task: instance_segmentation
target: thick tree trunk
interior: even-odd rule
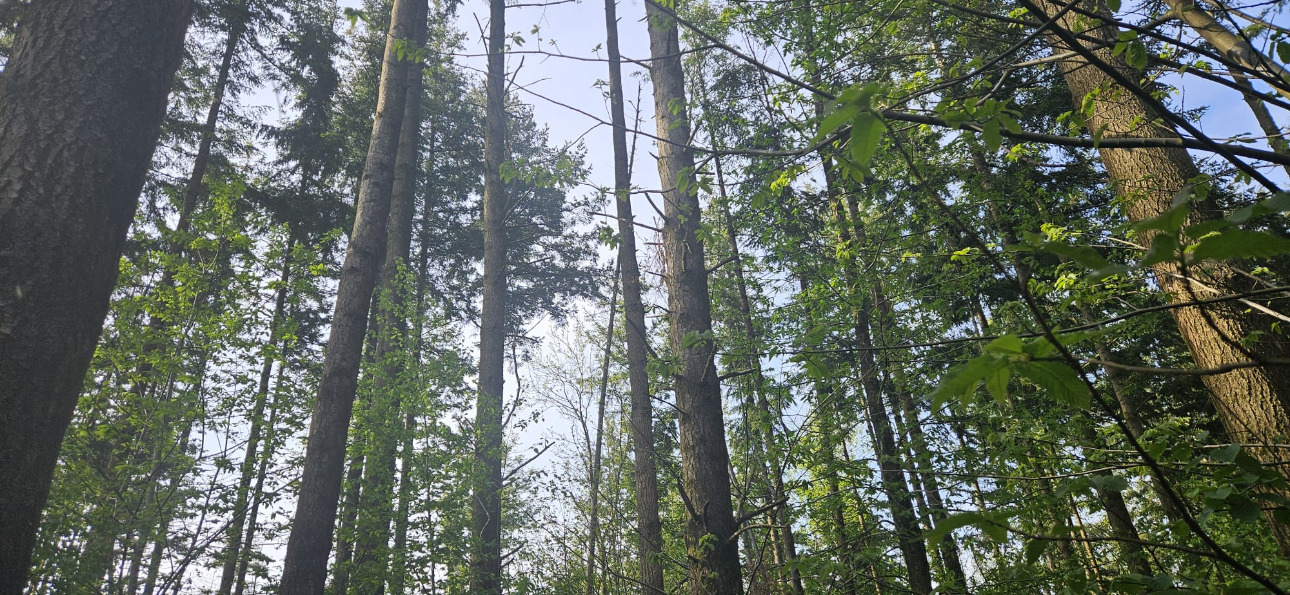
[[[348,434],[371,298],[384,249],[395,158],[406,99],[407,71],[411,62],[399,59],[395,49],[396,40],[406,40],[413,30],[415,13],[411,0],[394,0],[386,42],[376,115],[357,203],[355,222],[342,268],[318,394],[315,401],[296,511],[287,549],[279,592],[283,595],[317,595],[323,591],[341,487]]]
[[[507,298],[507,246],[505,222],[508,203],[505,185],[501,177],[501,168],[506,158],[505,91],[505,0],[490,0],[490,13],[486,89],[485,169],[482,213],[484,250],[478,389],[475,423],[475,462],[472,507],[471,513],[474,531],[472,538],[470,568],[471,579],[470,590],[473,595],[500,595],[502,591],[501,516],[502,463],[504,456],[503,401]]]
[[[712,337],[711,308],[703,243],[697,237],[702,213],[695,187],[694,158],[690,149],[691,129],[687,114],[677,24],[651,0],[646,3],[652,63],[651,70],[658,138],[658,170],[665,193],[663,240],[669,301],[670,343],[679,368],[673,375],[678,416],[684,494],[687,501],[686,542],[691,561],[690,590],[695,595],[739,595],[743,588],[728,468],[730,461],[726,444],[720,385],[714,359],[715,347]]]
[[[660,595],[665,592],[661,559],[662,538],[659,511],[656,463],[654,449],[653,416],[647,369],[647,350],[645,321],[635,235],[634,217],[630,198],[631,176],[626,138],[625,103],[623,89],[615,0],[605,0],[606,40],[609,74],[615,185],[615,200],[619,234],[618,260],[621,273],[631,408],[630,416],[634,457],[634,477],[637,505],[638,551],[641,595]]]
[[[397,352],[406,347],[407,322],[402,315],[406,289],[398,285],[399,266],[406,265],[410,251],[420,157],[421,104],[423,69],[421,64],[416,64],[407,71],[406,97],[396,158],[384,262],[381,269],[375,308],[376,362],[383,372],[375,379],[371,418],[373,422],[369,459],[364,469],[355,546],[355,571],[358,576],[354,591],[363,595],[383,592],[389,568],[389,543],[393,509],[395,467],[403,419],[399,380],[404,370]],[[413,41],[417,49],[425,46],[428,8],[426,0],[414,0]]]
[[[1202,377],[1220,419],[1233,442],[1248,444],[1281,444],[1290,434],[1290,371],[1283,366],[1259,365]],[[1287,358],[1290,351],[1276,333],[1269,333],[1270,320],[1236,302],[1180,308],[1171,311],[1199,369],[1251,363],[1251,357]],[[1184,149],[1149,148],[1127,149],[1102,148],[1098,151],[1119,195],[1125,197],[1125,210],[1131,221],[1143,221],[1171,209],[1174,197],[1200,173]],[[1089,129],[1103,131],[1104,138],[1128,137],[1145,138],[1177,137],[1173,130],[1156,124],[1159,115],[1156,108],[1117,84],[1111,76],[1081,55],[1059,63],[1077,109],[1089,94],[1101,90],[1088,121]],[[1165,262],[1152,267],[1158,284],[1175,304],[1242,290],[1242,276],[1228,263],[1211,261],[1183,270],[1177,262]],[[1083,48],[1105,64],[1136,81],[1139,77],[1111,50],[1118,36],[1114,26],[1104,25],[1085,30],[1086,19],[1067,13],[1057,23],[1062,30],[1081,32],[1108,45]],[[1278,521],[1271,506],[1264,513],[1283,555],[1290,555],[1290,525]],[[1249,453],[1266,465],[1278,468],[1286,462],[1277,448],[1250,448]],[[1069,52],[1071,36],[1052,32],[1048,37],[1056,53]],[[1082,3],[1089,11],[1108,14],[1103,4],[1086,0]],[[1051,17],[1062,7],[1046,0],[1038,5]],[[1214,215],[1197,208],[1193,221]],[[1240,343],[1257,335],[1247,348]],[[1150,234],[1141,240],[1149,245]]]
[[[19,593],[25,588],[37,526],[47,497],[60,444],[70,420],[107,311],[125,239],[155,146],[174,72],[179,65],[191,6],[190,0],[144,0],[50,1],[27,5],[0,82],[0,552],[0,593]]]

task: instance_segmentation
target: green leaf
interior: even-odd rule
[[[984,347],[984,351],[989,353],[1012,354],[1020,354],[1024,353],[1024,343],[1021,338],[1015,335],[1004,335],[993,340]]]
[[[853,120],[860,110],[857,106],[852,106],[840,106],[822,120],[815,136],[815,142],[819,141],[840,128],[847,123]]]
[[[1128,42],[1125,53],[1125,60],[1128,65],[1135,69],[1141,69],[1146,66],[1148,54],[1146,48],[1140,41],[1135,40]]]
[[[1047,540],[1032,539],[1027,541],[1024,548],[1024,556],[1027,564],[1036,564],[1047,548],[1048,542]]]
[[[943,376],[940,384],[932,394],[932,410],[938,410],[950,398],[962,396],[968,394],[987,376],[1008,365],[1007,361],[990,354],[984,354],[952,369]]]
[[[1050,396],[1062,403],[1078,409],[1087,409],[1090,403],[1091,396],[1087,386],[1071,368],[1063,362],[1049,361],[1031,361],[1020,367],[1019,372],[1047,391]]]
[[[1107,0],[1106,4],[1111,12],[1114,13],[1119,11],[1121,4],[1120,0]]]
[[[1276,51],[1281,62],[1283,63],[1290,62],[1290,43],[1283,41],[1278,41],[1276,44]]]
[[[985,378],[985,387],[998,404],[1003,405],[1007,405],[1007,386],[1011,376],[1011,371],[1010,367],[1005,366],[989,374]]]
[[[869,111],[858,114],[853,123],[850,135],[849,146],[851,159],[862,167],[867,167],[875,153],[882,137],[884,128],[877,115]]]
[[[1002,143],[1002,139],[1000,122],[996,119],[992,119],[982,124],[982,139],[989,151],[993,152],[998,150]]]
[[[1263,258],[1290,253],[1290,239],[1264,232],[1240,230],[1230,230],[1201,239],[1189,252],[1190,260],[1197,261],[1209,259],[1220,260],[1239,258]]]

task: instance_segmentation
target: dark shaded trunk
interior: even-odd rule
[[[508,205],[505,185],[501,177],[501,167],[506,158],[505,91],[505,0],[490,0],[490,11],[486,87],[486,126],[484,144],[485,163],[482,214],[484,250],[478,389],[475,420],[475,461],[471,515],[473,527],[470,567],[470,592],[475,595],[500,595],[502,591],[501,516],[502,463],[504,459],[503,429],[503,400],[507,297],[507,266],[505,218]]]
[[[740,595],[743,586],[730,487],[730,461],[725,438],[720,385],[714,359],[715,345],[712,336],[711,307],[703,245],[697,235],[702,214],[695,188],[694,158],[690,149],[691,129],[687,113],[677,24],[652,1],[646,3],[652,65],[651,70],[658,141],[658,169],[664,192],[663,244],[668,292],[671,348],[678,360],[673,377],[678,415],[683,488],[687,511],[686,543],[692,555],[689,582],[693,595]]]
[[[1069,32],[1073,30],[1106,45],[1081,42],[1083,53],[1059,64],[1077,110],[1089,94],[1101,91],[1087,120],[1088,129],[1102,131],[1104,138],[1177,138],[1171,126],[1157,124],[1161,115],[1156,106],[1120,85],[1110,73],[1122,74],[1133,82],[1141,77],[1111,51],[1117,39],[1116,27],[1103,24],[1088,29],[1087,18],[1067,12],[1048,36],[1055,52],[1069,52],[1077,42]],[[1247,444],[1277,444],[1290,434],[1290,370],[1283,366],[1261,365],[1202,376],[1218,416],[1233,442]],[[1290,348],[1271,328],[1271,320],[1237,302],[1177,308],[1171,311],[1199,369],[1251,363],[1252,358],[1287,358]],[[1200,173],[1184,149],[1162,148],[1119,149],[1102,147],[1098,151],[1119,195],[1125,198],[1125,211],[1131,221],[1142,221],[1162,214],[1172,208],[1174,197]],[[1242,290],[1248,283],[1229,262],[1209,261],[1183,269],[1178,262],[1166,261],[1152,267],[1157,282],[1172,302],[1186,302]],[[1290,526],[1275,519],[1278,505],[1265,505],[1265,516],[1283,555],[1290,555]],[[1247,450],[1262,463],[1277,469],[1286,462],[1279,449],[1254,447]],[[1080,6],[1098,14],[1109,14],[1103,3],[1084,0]],[[1050,18],[1062,9],[1060,5],[1045,1],[1037,4]],[[1191,218],[1194,223],[1217,215],[1200,205]],[[1153,234],[1147,233],[1140,240],[1149,245]],[[1100,68],[1088,55],[1095,57],[1106,69]],[[1240,343],[1255,336],[1248,346]]]
[[[420,156],[421,101],[423,67],[417,64],[407,70],[406,97],[396,158],[384,262],[380,274],[375,310],[376,364],[381,370],[374,383],[370,453],[364,472],[355,545],[355,593],[374,594],[383,592],[389,568],[389,543],[393,509],[395,467],[403,422],[401,396],[403,367],[398,352],[407,346],[407,322],[402,315],[406,289],[398,284],[400,266],[406,266],[410,250]],[[417,49],[425,46],[428,6],[426,0],[413,0],[413,43]]]
[[[384,249],[394,167],[406,96],[408,61],[399,59],[395,49],[395,41],[408,39],[416,12],[410,0],[394,0],[385,49],[376,115],[358,198],[355,220],[342,268],[317,398],[314,407],[296,511],[288,544],[279,592],[283,595],[316,595],[323,592],[341,488],[347,440],[372,295]]]
[[[38,522],[47,497],[58,452],[106,315],[123,247],[157,139],[173,77],[180,62],[191,4],[188,0],[41,2],[25,7],[10,56],[0,77],[0,289],[0,397],[0,593],[19,593],[25,588]]]
[[[618,260],[621,273],[631,410],[630,417],[634,458],[634,477],[637,505],[638,554],[642,595],[656,595],[664,593],[663,574],[661,555],[662,542],[653,429],[653,414],[647,369],[647,349],[645,321],[635,235],[634,218],[630,197],[631,177],[626,132],[625,110],[615,0],[605,0],[606,40],[609,74],[615,185],[615,200],[619,234]]]

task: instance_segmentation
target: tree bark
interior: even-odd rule
[[[470,590],[473,595],[498,595],[502,594],[501,516],[502,462],[504,458],[503,402],[507,298],[507,244],[505,222],[508,205],[506,188],[501,176],[501,168],[506,158],[505,89],[505,0],[490,0],[490,13],[486,89],[486,126],[484,144],[485,163],[482,213],[484,250],[478,389],[475,422],[475,461],[473,494],[471,514],[474,532],[471,545]]]
[[[618,259],[621,274],[631,409],[630,416],[634,458],[634,477],[637,505],[638,554],[642,595],[660,595],[665,593],[661,560],[662,534],[659,513],[656,461],[654,450],[653,415],[647,369],[647,350],[645,321],[635,235],[634,217],[630,196],[631,181],[630,162],[626,137],[625,103],[623,89],[616,9],[616,0],[605,0],[606,44],[609,72],[612,136],[614,152],[615,200],[619,234]]]
[[[230,595],[236,577],[239,558],[241,554],[241,545],[249,503],[252,480],[259,461],[259,447],[261,436],[264,431],[264,415],[267,404],[274,361],[280,356],[281,351],[274,353],[274,347],[278,340],[277,331],[284,313],[290,276],[290,255],[296,238],[288,232],[289,236],[285,246],[273,314],[269,326],[269,334],[263,354],[264,361],[261,368],[258,386],[252,410],[248,416],[251,425],[243,462],[240,471],[241,475],[232,513],[233,517],[228,526],[221,579],[217,595]]]
[[[0,593],[20,593],[26,583],[35,536],[60,447],[106,315],[124,243],[155,146],[173,76],[180,62],[191,6],[190,0],[43,1],[26,7],[6,67],[0,75],[0,557]]]
[[[1094,47],[1090,41],[1081,42],[1083,53],[1059,64],[1077,110],[1088,95],[1101,89],[1087,122],[1089,129],[1104,131],[1104,138],[1177,138],[1173,128],[1158,124],[1158,108],[1119,85],[1109,73],[1112,69],[1134,81],[1140,77],[1111,51],[1117,38],[1117,29],[1106,22],[1085,31],[1080,21],[1085,18],[1066,13],[1048,35],[1055,53],[1071,51],[1072,30],[1108,45]],[[1202,377],[1218,415],[1233,442],[1248,444],[1278,444],[1290,435],[1290,371],[1283,366],[1260,365]],[[1250,363],[1252,358],[1287,358],[1290,348],[1274,333],[1269,333],[1270,322],[1239,303],[1230,303],[1174,308],[1173,316],[1198,368]],[[1171,209],[1174,199],[1200,172],[1184,149],[1162,148],[1117,149],[1104,147],[1098,151],[1119,195],[1125,197],[1125,211],[1131,221],[1144,221]],[[1184,270],[1179,263],[1170,261],[1152,267],[1157,283],[1175,304],[1240,290],[1243,278],[1229,262],[1210,261]],[[1283,555],[1290,555],[1290,526],[1276,520],[1274,507],[1265,507],[1265,515]],[[1276,448],[1249,448],[1250,455],[1277,470],[1286,462]],[[1092,0],[1081,0],[1087,11],[1110,15],[1104,5]],[[1048,0],[1038,5],[1050,18],[1062,8]],[[1193,222],[1216,216],[1200,207],[1192,215]],[[1262,332],[1248,347],[1239,343]],[[1108,70],[1098,67],[1087,55],[1095,56]],[[1140,238],[1143,244],[1150,244],[1153,233]]]
[[[386,43],[375,120],[357,203],[355,222],[342,268],[318,394],[315,402],[295,515],[288,544],[279,592],[283,595],[317,595],[323,592],[342,480],[347,439],[371,298],[384,248],[394,166],[406,98],[408,60],[400,60],[395,49],[395,40],[406,40],[413,30],[416,11],[409,0],[394,0]]]
[[[406,347],[407,325],[402,312],[406,290],[398,282],[399,269],[409,259],[420,158],[421,101],[423,67],[418,63],[407,69],[406,97],[396,158],[385,255],[380,274],[376,304],[376,364],[382,371],[374,381],[373,424],[371,453],[364,469],[355,546],[355,569],[359,577],[354,590],[361,595],[381,593],[388,578],[390,529],[393,515],[394,479],[400,432],[403,420],[399,378],[403,373],[402,361],[396,352]],[[428,6],[426,0],[414,0],[413,41],[415,48],[425,48]]]
[[[690,147],[691,129],[687,114],[679,40],[675,22],[651,0],[646,5],[652,64],[651,68],[657,130],[658,170],[664,191],[663,245],[669,298],[670,338],[673,355],[679,359],[674,379],[684,491],[687,501],[686,542],[691,559],[690,588],[693,595],[740,595],[743,585],[731,496],[729,469],[730,461],[726,443],[720,385],[714,359],[715,347],[712,337],[711,306],[703,244],[697,236],[702,213],[695,187],[694,157]]]
[[[920,595],[928,595],[932,590],[930,564],[910,492],[901,468],[899,451],[883,397],[878,367],[873,354],[870,317],[871,301],[861,290],[857,264],[851,257],[842,263],[850,292],[854,337],[860,369],[863,396],[872,431],[872,440],[875,454],[878,459],[882,486],[890,508],[899,544],[908,574],[910,590]],[[854,198],[844,200],[835,194],[832,198],[840,243],[852,253],[863,241],[863,228]]]

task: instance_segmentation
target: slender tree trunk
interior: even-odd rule
[[[384,248],[395,157],[406,98],[408,61],[399,59],[395,49],[397,40],[407,40],[414,27],[415,10],[410,0],[395,0],[386,42],[376,116],[357,203],[355,222],[342,268],[318,394],[312,418],[295,517],[287,547],[279,593],[283,595],[316,595],[323,592],[344,468],[345,446],[350,422],[371,298]]]
[[[482,215],[484,250],[478,390],[475,424],[475,466],[471,516],[473,525],[470,566],[471,581],[470,590],[473,595],[500,595],[502,591],[501,514],[502,464],[504,457],[503,401],[507,298],[506,212],[509,207],[505,185],[501,177],[501,168],[506,158],[505,89],[505,0],[490,0],[490,11],[486,90],[486,126],[484,143],[485,165]]]
[[[256,396],[249,418],[251,425],[245,454],[241,467],[241,475],[231,520],[226,531],[226,541],[221,579],[217,594],[230,595],[236,578],[244,527],[248,509],[252,480],[260,459],[258,451],[261,437],[264,431],[264,415],[267,404],[274,361],[278,358],[281,350],[275,353],[274,346],[278,339],[277,331],[284,313],[290,276],[290,256],[296,238],[288,231],[288,239],[284,248],[274,309],[269,326],[269,334],[266,343]]]
[[[258,463],[258,470],[254,486],[251,492],[251,500],[244,523],[244,534],[233,593],[235,595],[243,595],[246,583],[245,578],[249,567],[257,526],[258,515],[264,493],[263,488],[275,450],[276,421],[280,411],[283,378],[285,366],[279,365],[278,371],[263,442],[264,449]]]
[[[712,338],[711,307],[703,243],[697,237],[702,212],[695,189],[694,158],[690,149],[691,131],[685,101],[683,72],[676,23],[651,0],[646,4],[652,63],[651,69],[658,136],[658,169],[665,192],[663,239],[669,296],[670,340],[673,352],[680,362],[673,376],[678,413],[683,486],[687,504],[686,543],[691,557],[690,590],[695,595],[739,595],[742,591],[742,580],[728,469],[730,460],[726,445],[720,385],[714,359],[715,345]]]
[[[641,595],[660,595],[665,593],[661,560],[662,537],[659,511],[656,460],[654,451],[653,414],[647,369],[647,342],[640,274],[636,245],[634,219],[630,196],[631,181],[630,162],[626,137],[625,103],[623,89],[615,0],[605,0],[606,40],[609,74],[615,185],[615,200],[619,234],[618,259],[622,284],[628,371],[631,406],[630,418],[634,457],[634,480],[637,504],[637,537]]]
[[[1165,0],[1171,14],[1188,25],[1223,56],[1237,65],[1261,76],[1278,93],[1290,99],[1290,71],[1254,48],[1242,37],[1233,32],[1219,22],[1205,9],[1197,5],[1191,0]]]
[[[18,593],[25,587],[38,523],[48,494],[58,452],[107,312],[124,242],[155,146],[173,76],[180,62],[191,4],[189,0],[42,1],[25,7],[5,69],[0,75],[0,264],[0,367],[0,593]]]
[[[870,419],[874,452],[878,459],[883,490],[887,498],[900,547],[909,577],[911,590],[921,595],[928,595],[932,590],[930,564],[910,492],[901,469],[900,455],[883,397],[878,367],[872,349],[870,313],[871,301],[862,289],[856,262],[849,258],[842,264],[850,290],[851,306],[855,345],[860,366],[861,384],[866,410]],[[853,197],[843,201],[829,183],[840,243],[852,251],[863,243],[863,226]]]
[[[603,445],[604,422],[609,376],[609,369],[612,352],[614,323],[618,298],[618,278],[617,273],[613,280],[610,304],[610,314],[606,334],[606,340],[604,349],[596,430],[590,465],[590,520],[585,591],[585,595],[595,595],[595,577],[596,559],[600,528],[599,503],[599,491],[601,476],[601,453]]]
[[[410,412],[406,414],[404,425],[404,434],[400,464],[400,476],[398,492],[398,507],[395,516],[395,525],[392,563],[389,582],[389,592],[393,595],[401,595],[405,592],[408,566],[407,543],[410,515],[410,499],[412,491],[411,468],[414,455],[413,436],[416,425],[415,416]]]
[[[1277,444],[1290,435],[1290,370],[1278,366],[1260,365],[1202,377],[1219,418],[1233,441],[1246,444]],[[1274,333],[1269,333],[1270,321],[1240,303],[1228,303],[1177,308],[1171,311],[1199,369],[1249,363],[1254,358],[1287,358],[1290,348]],[[1200,173],[1184,149],[1153,148],[1127,149],[1102,148],[1098,150],[1119,195],[1126,197],[1125,210],[1131,221],[1142,221],[1164,213],[1172,207],[1174,198]],[[1060,67],[1077,109],[1090,93],[1101,90],[1088,119],[1088,129],[1103,131],[1104,137],[1177,137],[1173,129],[1159,125],[1156,108],[1128,90],[1122,89],[1109,74],[1082,55],[1060,62]],[[1153,266],[1156,281],[1172,302],[1185,302],[1240,290],[1245,281],[1229,262],[1210,261],[1184,270],[1177,262],[1164,262]],[[1138,81],[1139,76],[1111,51],[1118,36],[1115,27],[1106,24],[1089,29],[1083,34],[1108,45],[1091,47],[1091,42],[1078,42],[1068,32],[1084,30],[1080,17],[1067,13],[1048,36],[1055,52],[1067,52],[1077,43],[1107,67]],[[1276,519],[1277,506],[1265,507],[1265,515],[1283,555],[1290,555],[1290,526]],[[1274,469],[1286,462],[1277,448],[1249,448],[1249,453]],[[1092,0],[1083,0],[1081,5],[1104,16],[1110,13],[1103,4]],[[1044,0],[1038,6],[1051,17],[1062,8],[1057,4]],[[1198,208],[1192,218],[1193,222],[1215,215]],[[1240,342],[1257,335],[1258,339],[1247,346]],[[1152,233],[1142,236],[1142,242],[1150,245]]]
[[[339,594],[347,594],[353,566],[354,543],[357,530],[356,525],[360,503],[363,471],[366,460],[361,445],[352,445],[343,485],[344,491],[340,514],[340,522],[337,533],[337,553],[333,568],[332,591]]]

